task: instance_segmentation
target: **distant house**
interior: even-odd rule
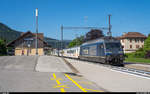
[[[29,31],[25,33],[22,33],[20,37],[19,37],[15,40],[14,40],[7,44],[7,47],[14,47],[15,51],[14,49],[14,53],[17,57],[17,55],[36,55],[36,33],[32,33]],[[38,33],[38,55],[44,55],[45,52],[43,52],[47,50],[47,47],[51,47],[49,46],[48,45],[45,41],[43,41],[44,36],[43,38],[43,33]]]
[[[124,53],[129,53],[134,52],[138,49],[143,47],[144,45],[144,41],[147,37],[144,35],[138,32],[127,32],[129,33],[125,33],[120,37],[117,38],[120,40],[124,50]]]

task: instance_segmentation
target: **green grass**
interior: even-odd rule
[[[125,59],[125,62],[129,62],[138,63],[149,63],[150,65],[150,59],[138,58],[129,57]]]

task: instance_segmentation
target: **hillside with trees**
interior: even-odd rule
[[[7,41],[5,42],[7,43],[11,41],[16,39],[17,38],[21,35],[21,32],[14,30],[10,28],[6,25],[2,23],[0,23],[0,39]]]
[[[11,41],[15,40],[16,39],[20,36],[22,32],[18,31],[12,29],[6,25],[2,23],[0,23],[0,39],[4,40],[6,43],[6,44],[10,42]],[[44,41],[45,41],[54,48],[56,48],[60,47],[60,41],[59,40],[47,37],[44,37]],[[64,45],[62,46],[66,47],[68,44],[69,46],[70,40],[64,40],[63,43]]]
[[[0,56],[2,56],[7,54],[7,50],[5,41],[0,39]]]

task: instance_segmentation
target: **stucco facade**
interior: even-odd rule
[[[121,40],[120,41],[123,47],[124,53],[129,53],[134,52],[140,48],[144,47],[144,41],[147,37],[144,35],[138,32],[129,32],[127,33],[126,33],[117,39]]]
[[[36,49],[34,48],[30,49],[26,48],[20,49],[22,48],[15,48],[15,56],[30,55],[28,56],[36,55]],[[38,55],[44,55],[44,51],[43,48],[38,48]]]
[[[140,48],[142,48],[144,45],[144,39],[138,38],[129,38],[131,39],[127,38],[126,39],[122,39],[120,40],[123,47],[124,53],[129,53],[134,52]]]

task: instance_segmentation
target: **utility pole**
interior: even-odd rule
[[[36,47],[35,45],[36,49],[36,55],[38,55],[38,9],[36,7]]]
[[[63,24],[61,27],[61,49],[63,49]]]
[[[111,29],[112,25],[111,27],[110,20],[111,14],[107,15],[109,16],[109,33],[108,31],[109,36],[112,36]]]

